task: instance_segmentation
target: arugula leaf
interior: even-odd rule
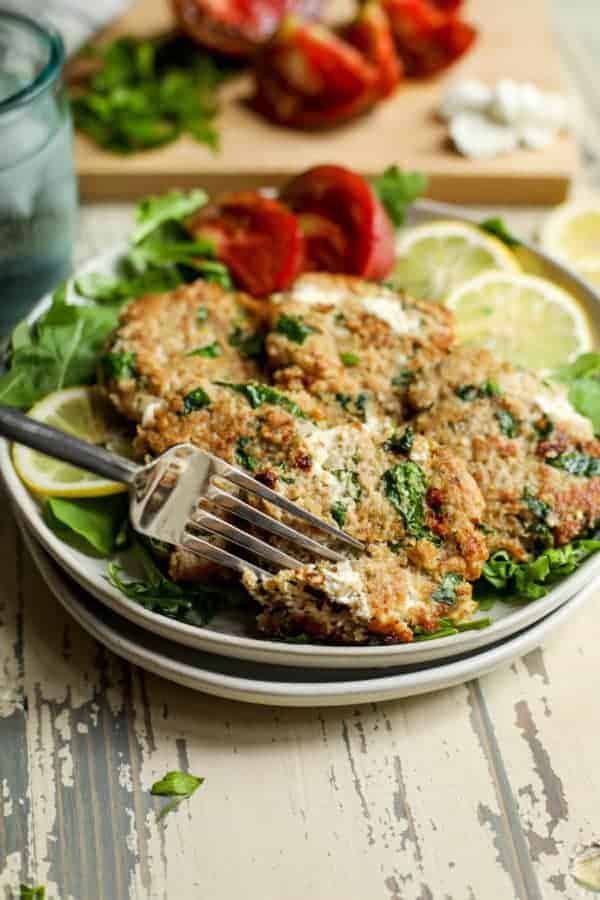
[[[203,347],[199,347],[187,353],[186,356],[191,357],[195,357],[216,358],[222,356],[222,351],[221,347],[217,341],[214,342]]]
[[[46,893],[45,892],[45,886],[40,885],[34,887],[30,887],[21,883],[19,895],[20,900],[45,900]]]
[[[456,573],[446,573],[443,577],[441,582],[437,589],[431,595],[431,600],[448,605],[455,605],[456,601],[456,590],[459,584],[463,583],[464,580],[462,576]]]
[[[240,383],[236,384],[227,382],[215,381],[214,384],[228,389],[240,394],[245,397],[253,409],[255,409],[266,403],[280,406],[298,418],[305,419],[308,417],[301,408],[293,401],[284,394],[276,389],[268,385],[255,382]]]
[[[172,191],[158,196],[150,196],[140,201],[136,210],[136,226],[130,238],[132,244],[138,244],[161,225],[168,221],[181,221],[186,218],[206,204],[208,198],[205,192],[201,190],[194,190],[187,194],[177,190]]]
[[[414,441],[414,432],[411,426],[407,426],[402,434],[398,434],[395,430],[390,438],[385,441],[383,445],[383,449],[388,452],[400,454],[407,454],[411,451]]]
[[[198,387],[183,397],[183,408],[182,415],[185,416],[196,410],[200,410],[210,405],[211,401],[210,397],[202,387]]]
[[[59,538],[87,554],[102,558],[110,557],[118,547],[123,525],[128,521],[128,505],[126,493],[111,496],[81,499],[77,498],[48,498],[43,509],[44,521]]]
[[[557,378],[569,387],[569,400],[578,412],[591,420],[595,434],[600,435],[600,353],[587,353],[581,355],[571,364],[560,369],[557,373]]]
[[[60,293],[54,300],[47,312],[25,330],[23,323],[19,328],[17,345],[13,346],[9,371],[0,376],[0,402],[28,409],[38,400],[55,390],[74,385],[88,384],[95,381],[97,354],[117,324],[117,308],[110,306],[79,306],[66,304]]]
[[[248,451],[247,448],[251,442],[251,438],[247,436],[240,436],[236,442],[235,453],[235,461],[241,466],[252,472],[256,470],[258,462]]]
[[[508,410],[500,409],[495,412],[494,415],[497,420],[502,433],[509,438],[514,438],[518,436],[520,429],[519,422]]]
[[[556,581],[571,573],[592,554],[600,550],[600,540],[592,539],[581,539],[560,547],[546,550],[532,561],[521,563],[515,562],[506,551],[501,550],[494,553],[483,567],[482,576],[476,587],[485,589],[485,583],[495,589],[498,599],[523,601],[527,602],[538,599],[546,594],[548,590]]]
[[[151,790],[152,795],[157,796],[176,797],[174,801],[164,806],[158,816],[158,820],[162,818],[173,809],[177,807],[182,800],[189,799],[204,782],[205,778],[195,776],[189,773],[174,770],[165,774],[162,779],[153,784]]]
[[[159,146],[172,141],[186,131],[197,141],[216,149],[219,139],[212,123],[217,111],[217,88],[233,69],[201,50],[189,40],[177,36],[146,39],[126,37],[114,41],[101,50],[92,51],[102,63],[102,69],[72,91],[72,107],[76,126],[102,147],[116,153],[124,154]]]
[[[278,333],[284,334],[288,339],[299,344],[303,344],[307,337],[315,332],[315,329],[305,323],[301,316],[291,316],[283,313],[276,322],[275,329]]]
[[[492,217],[484,220],[478,225],[480,229],[496,237],[510,248],[520,247],[522,242],[511,233],[503,220],[499,217]]]
[[[570,474],[582,477],[595,477],[600,475],[600,458],[593,457],[585,453],[576,451],[564,452],[558,456],[553,458],[546,458],[545,462],[550,465],[556,468],[562,469]]]
[[[132,552],[142,570],[142,578],[125,581],[123,568],[112,562],[107,565],[107,576],[111,584],[127,597],[136,601],[149,610],[193,625],[205,625],[221,610],[248,604],[248,595],[241,585],[228,583],[218,584],[180,584],[174,582],[163,574],[148,550],[138,538],[132,540]]]
[[[348,367],[357,367],[360,363],[360,358],[357,354],[350,352],[341,352],[339,355],[340,359],[343,364]]]
[[[386,169],[382,175],[374,179],[372,185],[384,206],[391,220],[397,228],[404,223],[407,207],[416,199],[425,192],[427,185],[427,178],[422,172],[403,172],[395,165]]]
[[[425,496],[427,488],[426,476],[420,466],[411,461],[399,463],[386,471],[382,476],[383,488],[385,495],[392,505],[402,517],[408,534],[418,539],[424,538],[431,539],[432,535],[425,523]]]

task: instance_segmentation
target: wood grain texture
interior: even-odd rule
[[[126,158],[101,151],[82,135],[77,135],[76,148],[82,195],[87,200],[123,200],[166,189],[176,183],[187,188],[201,184],[213,190],[281,183],[300,169],[325,161],[342,162],[366,174],[377,174],[393,163],[427,172],[430,178],[430,194],[438,199],[469,203],[554,203],[563,200],[578,162],[574,137],[565,135],[541,152],[523,150],[491,160],[468,160],[453,152],[447,143],[446,128],[435,116],[441,93],[448,82],[467,75],[493,82],[503,77],[532,81],[547,89],[561,88],[560,58],[549,19],[547,0],[505,0],[469,0],[466,14],[481,30],[476,46],[442,78],[404,84],[394,97],[378,106],[369,116],[332,132],[307,134],[274,126],[254,114],[245,103],[251,92],[251,80],[245,75],[226,85],[222,93],[222,110],[218,122],[222,146],[217,154],[185,137],[167,147]],[[166,0],[140,0],[109,35],[130,33],[153,34],[168,28],[171,22]],[[338,5],[348,6],[347,0],[333,0],[333,17]]]

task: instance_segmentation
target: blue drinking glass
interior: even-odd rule
[[[65,56],[62,38],[52,28],[14,12],[0,9],[0,336],[5,337],[38,299],[69,274],[77,208],[77,190],[73,158],[72,131],[68,102],[61,74]]]

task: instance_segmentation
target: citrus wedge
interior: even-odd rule
[[[106,448],[120,455],[131,456],[131,441],[111,426],[109,414],[97,392],[88,387],[74,387],[54,392],[35,405],[28,413],[31,417],[81,439]],[[96,497],[120,492],[127,489],[123,484],[108,480],[15,443],[12,449],[13,462],[20,477],[31,490],[40,495],[59,497]]]
[[[391,277],[395,285],[406,290],[413,297],[444,301],[455,288],[464,282],[487,270],[501,270],[509,272],[520,272],[520,266],[514,255],[500,240],[474,225],[458,221],[449,220],[429,223],[402,231],[398,236],[396,244],[396,263]]]
[[[455,289],[447,300],[447,305],[456,315],[457,337],[460,342],[484,347],[516,365],[528,367],[539,371],[552,370],[572,361],[581,353],[589,351],[592,347],[592,335],[586,315],[579,304],[572,296],[549,281],[535,276],[497,272],[485,272]]]
[[[564,204],[556,208],[547,218],[540,232],[540,239],[543,249],[550,254],[578,269],[581,264],[589,265],[593,260],[600,269],[600,200],[594,203],[584,204]]]

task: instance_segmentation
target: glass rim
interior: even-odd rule
[[[62,37],[59,32],[47,23],[41,24],[27,16],[9,9],[0,7],[0,22],[8,21],[16,26],[20,26],[35,34],[48,51],[48,59],[38,74],[27,84],[12,94],[0,101],[0,115],[11,110],[28,103],[53,83],[60,73],[65,60],[65,49]]]

